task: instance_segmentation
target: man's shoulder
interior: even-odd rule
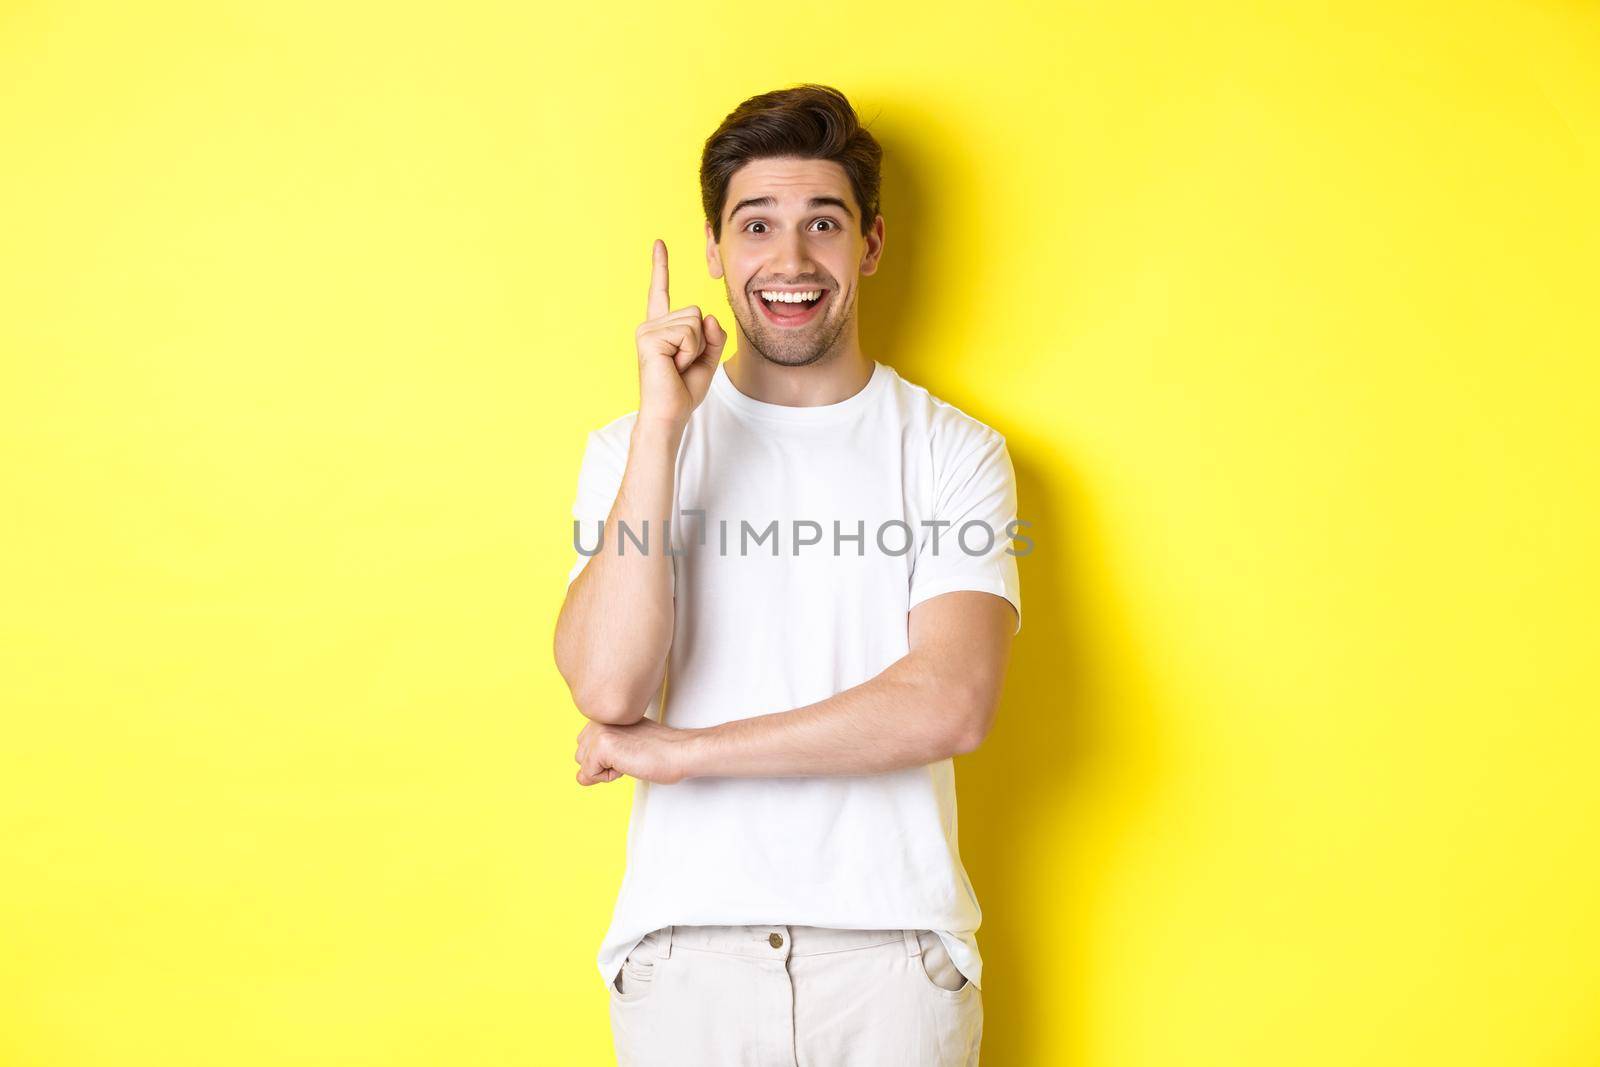
[[[926,387],[912,381],[895,372],[894,385],[901,407],[910,417],[910,421],[925,428],[936,450],[945,453],[964,453],[973,448],[996,443],[1004,444],[1004,435],[997,429],[954,404],[935,394]]]

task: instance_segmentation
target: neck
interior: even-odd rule
[[[873,372],[873,363],[858,348],[852,352],[832,354],[813,364],[791,367],[775,364],[755,355],[746,355],[747,349],[742,347],[723,364],[729,379],[741,393],[761,402],[786,406],[805,407],[833,404],[848,399],[865,387]]]

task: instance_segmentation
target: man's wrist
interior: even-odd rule
[[[660,446],[670,448],[674,453],[686,429],[686,424],[680,422],[639,415],[632,428],[631,433],[634,443],[649,446]]]
[[[715,742],[715,735],[718,729],[716,726],[701,728],[685,728],[680,742],[678,754],[678,768],[682,779],[686,779],[706,776],[712,773],[712,762],[711,755]]]

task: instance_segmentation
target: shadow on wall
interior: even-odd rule
[[[956,759],[961,855],[984,913],[978,937],[985,964],[983,1063],[992,1067],[1091,1067],[1091,1049],[1105,1045],[1085,1032],[1098,963],[1091,955],[1093,925],[1102,921],[1114,860],[1163,777],[1157,710],[1106,559],[1115,557],[1096,540],[1091,490],[1066,471],[1038,464],[1007,434],[1018,486],[1019,513],[1035,546],[1019,563],[1025,618],[1013,649],[1000,711],[992,732],[977,752]],[[860,330],[864,351],[940,396],[938,365],[959,354],[905,350],[903,325],[925,301],[935,279],[925,275],[941,221],[973,216],[972,210],[938,203],[939,175],[969,164],[945,147],[959,144],[958,130],[940,141],[938,159],[919,150],[927,125],[913,136],[872,124],[885,149],[882,202],[887,233],[879,273],[863,280]],[[1004,433],[1011,429],[1004,411],[982,400],[943,398]],[[983,261],[984,245],[964,240],[979,260],[962,264],[968,278],[997,278],[1005,273]],[[1063,354],[1031,353],[1030,359],[1068,358]],[[938,125],[938,116],[921,116],[919,123]]]
[[[1112,864],[1164,773],[1150,741],[1161,733],[1147,721],[1156,715],[1143,672],[1129,671],[1126,645],[1132,639],[1103,573],[1092,568],[1104,555],[1090,546],[1087,497],[1013,448],[1021,515],[1030,521],[1034,550],[1020,561],[1025,626],[1015,640],[998,718],[979,750],[956,760],[961,855],[983,911],[978,940],[985,962],[984,1062],[999,1067],[1048,1063],[1068,1067],[1093,1067],[1091,1049],[1106,1046],[1086,1033],[1090,1000],[1098,987],[1092,927],[1106,916],[1105,897],[1112,880]]]

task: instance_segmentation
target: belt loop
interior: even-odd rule
[[[658,945],[657,958],[670,958],[672,942],[673,927],[669,925],[661,929],[658,940]]]
[[[920,954],[922,950],[919,939],[917,935],[917,931],[909,929],[902,929],[902,934],[906,944],[908,957],[914,957]]]

